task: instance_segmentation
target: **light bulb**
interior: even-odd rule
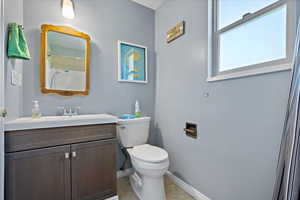
[[[72,0],[63,0],[62,5],[62,15],[66,18],[70,19],[74,19],[75,15],[74,10],[74,5]]]

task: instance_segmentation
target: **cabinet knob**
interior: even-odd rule
[[[69,153],[65,153],[65,158],[68,159],[69,159],[70,155]]]
[[[77,155],[78,154],[74,151],[73,153],[72,151],[72,157],[76,157]]]

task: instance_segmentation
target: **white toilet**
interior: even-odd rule
[[[130,182],[133,190],[140,200],[165,200],[166,198],[164,186],[163,176],[168,169],[169,165],[168,153],[163,149],[147,144],[146,143],[148,139],[149,135],[150,117],[141,117],[143,118],[129,119],[120,119],[118,123],[118,137],[123,147],[127,148],[127,150],[130,156],[134,170],[135,170],[134,174],[130,176]]]

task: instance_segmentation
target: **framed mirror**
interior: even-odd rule
[[[83,95],[88,95],[89,91],[90,81],[90,39],[89,35],[78,31],[70,27],[48,25],[44,24],[41,28],[41,55],[40,78],[41,92],[47,94],[53,93],[64,96]]]

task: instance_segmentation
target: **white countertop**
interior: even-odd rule
[[[75,126],[86,125],[101,124],[116,123],[118,122],[118,118],[114,116],[106,114],[90,114],[92,115],[88,115],[66,116],[47,116],[36,119],[29,117],[18,118],[18,119],[10,121],[6,121],[4,127],[5,127],[5,131],[10,131],[25,130],[34,129],[51,128],[60,127]]]

